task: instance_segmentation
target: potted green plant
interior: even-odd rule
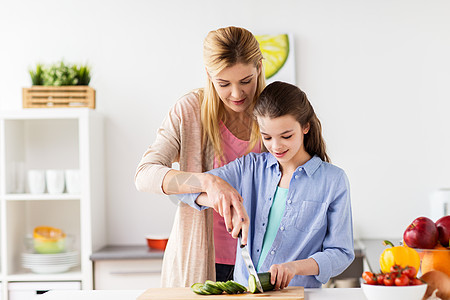
[[[87,64],[73,65],[67,64],[63,61],[61,61],[47,66],[42,64],[37,64],[34,69],[29,69],[29,73],[31,78],[32,88],[23,88],[23,108],[48,107],[86,107],[95,108],[95,90],[88,86],[91,79],[91,68]]]

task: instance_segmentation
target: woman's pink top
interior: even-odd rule
[[[223,218],[217,212],[213,211],[214,219],[214,234],[215,256],[215,262],[220,264],[235,265],[236,253],[237,239],[232,238],[227,229]],[[214,160],[214,168],[220,167],[246,154],[248,148],[249,142],[241,140],[234,136],[223,123],[224,122],[220,121],[220,130],[223,146],[223,161],[219,162],[216,156]],[[261,152],[261,146],[258,142],[251,152]]]

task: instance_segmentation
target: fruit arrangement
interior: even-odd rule
[[[403,239],[406,245],[413,248],[426,249],[432,249],[439,245],[443,247],[450,248],[450,215],[441,218],[435,222],[430,219],[426,217],[419,217],[414,220],[406,229],[403,236]]]
[[[367,271],[362,274],[362,277],[367,284],[371,285],[400,286],[419,285],[423,283],[421,280],[416,277],[418,271],[420,267],[420,258],[418,252],[415,250],[406,246],[394,246],[391,242],[386,240],[383,245],[391,247],[385,249],[380,256],[380,263],[381,273],[375,273],[371,271]]]
[[[416,248],[419,253],[421,260],[421,270],[423,275],[430,271],[435,270],[442,272],[450,276],[450,215],[441,218],[435,222],[428,218],[424,217],[416,218],[406,229],[403,236],[404,243],[410,247]]]
[[[390,245],[391,247],[384,250],[380,257],[380,264],[381,272],[375,273],[371,270],[363,273],[362,276],[366,284],[362,286],[364,293],[368,299],[410,299],[413,295],[408,298],[405,294],[409,289],[427,287],[422,299],[427,299],[431,296],[436,296],[441,299],[446,300],[450,300],[450,216],[445,216],[434,222],[430,218],[422,217],[416,218],[406,229],[403,236],[404,245],[395,247],[389,242],[385,240],[385,245]],[[386,289],[382,286],[416,286],[403,289]],[[422,274],[421,278],[417,278],[417,273],[420,268]],[[385,293],[383,297],[380,297],[381,293]],[[422,297],[422,289],[419,296]],[[418,291],[414,291],[417,295]]]

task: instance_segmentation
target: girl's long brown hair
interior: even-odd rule
[[[326,152],[326,145],[322,135],[322,129],[320,121],[317,117],[314,110],[305,93],[297,87],[288,83],[277,81],[268,85],[260,95],[258,100],[254,108],[254,115],[272,118],[276,118],[286,115],[291,115],[299,122],[302,127],[309,123],[310,127],[308,133],[304,135],[304,144],[306,152],[312,156],[316,155],[320,157],[323,161],[330,162],[330,159]]]

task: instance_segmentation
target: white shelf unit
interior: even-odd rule
[[[106,245],[104,173],[103,119],[96,111],[86,108],[69,108],[43,109],[28,109],[11,112],[0,112],[0,275],[2,299],[11,299],[7,288],[16,282],[79,282],[82,289],[93,289],[93,265],[89,255]],[[25,236],[31,234],[36,226],[43,225],[60,228],[66,233],[74,237],[74,249],[79,252],[80,265],[66,272],[57,274],[37,274],[21,267],[21,255],[25,248]],[[77,195],[67,194],[28,194],[28,189],[14,194],[12,171],[19,161],[25,174],[29,169],[79,169],[81,176],[81,193]]]

